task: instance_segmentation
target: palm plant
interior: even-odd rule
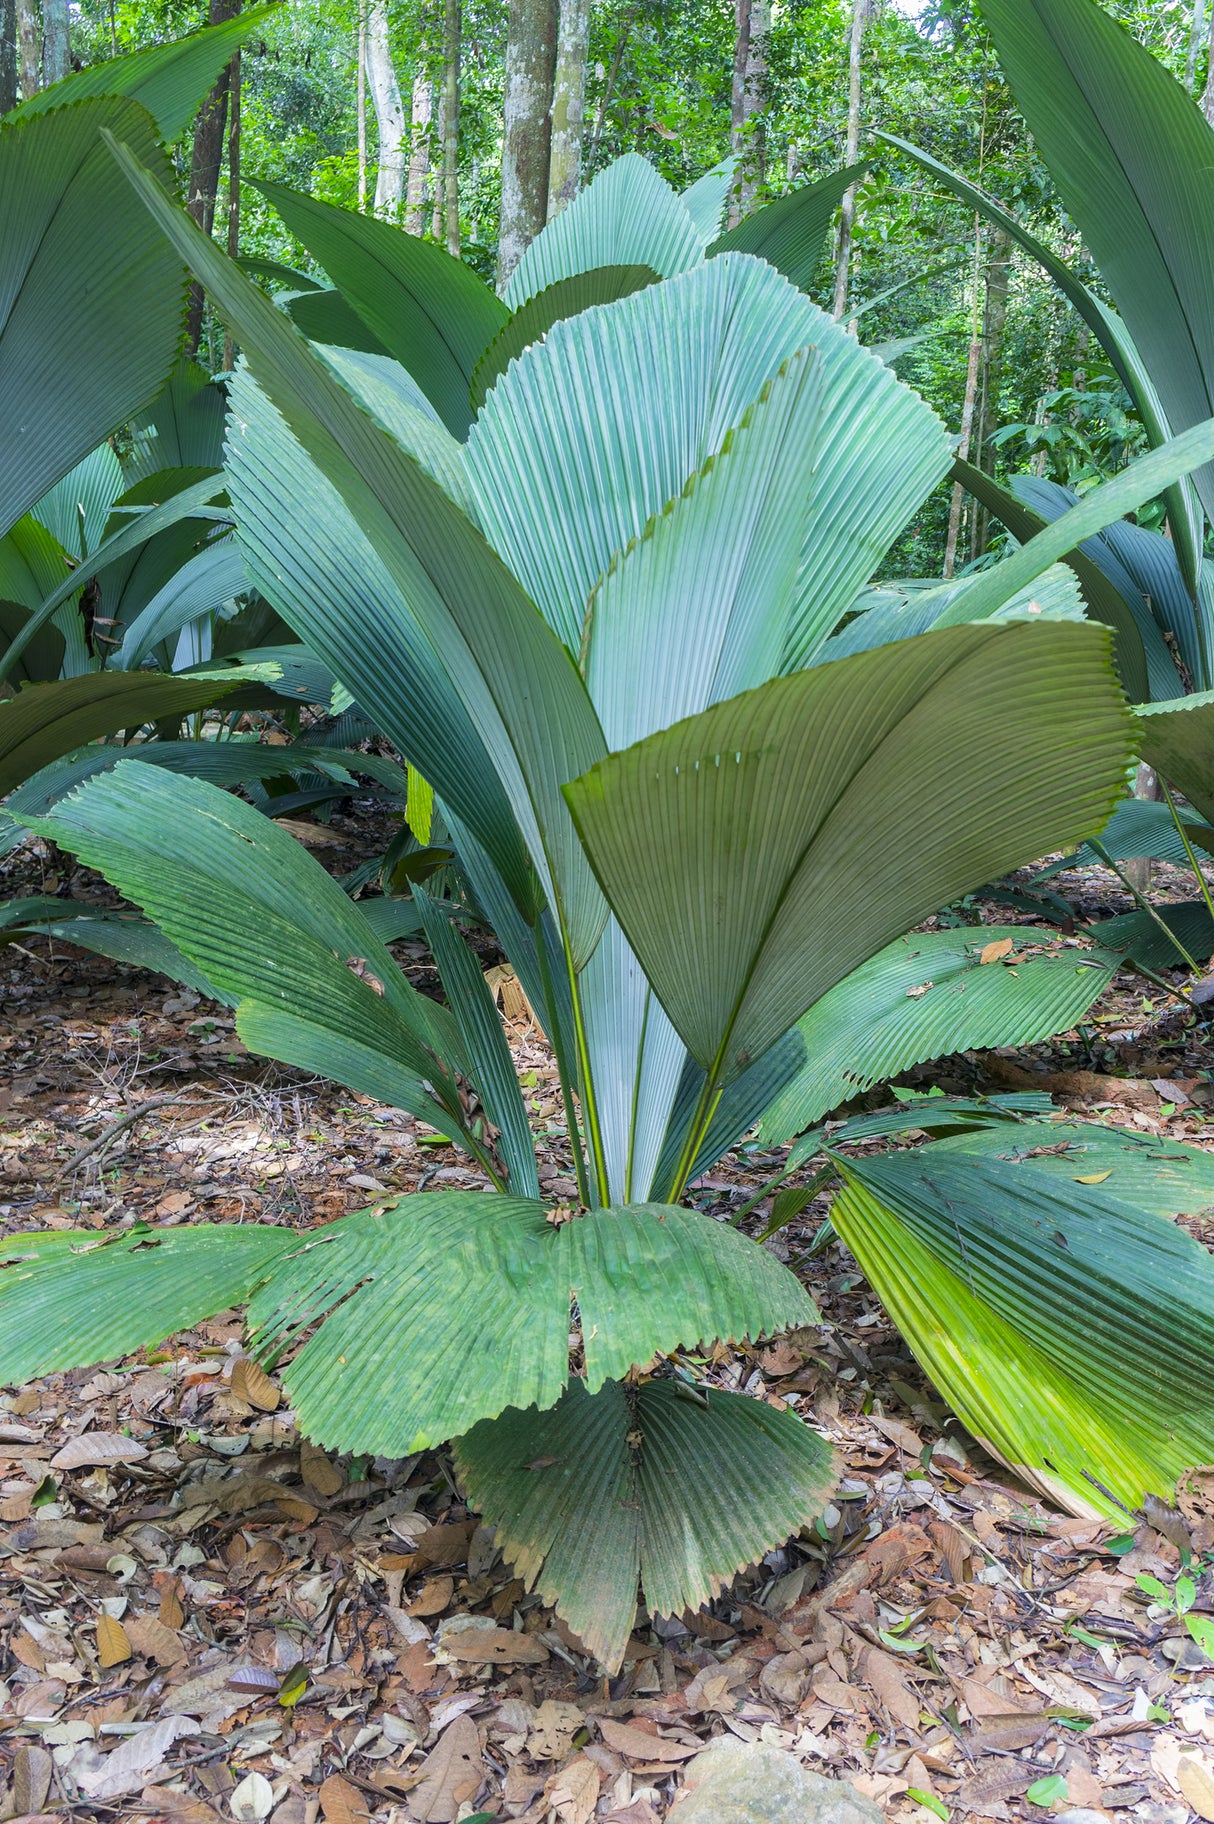
[[[17,1379],[128,1351],[236,1302],[247,1302],[254,1348],[277,1360],[303,1430],[337,1447],[397,1455],[454,1437],[459,1473],[508,1554],[607,1666],[622,1660],[639,1582],[656,1612],[694,1605],[817,1510],[832,1482],[830,1450],[792,1414],[688,1383],[669,1363],[673,1350],[814,1321],[812,1301],[768,1251],[680,1202],[693,1179],[745,1132],[806,1059],[798,1018],[917,921],[983,880],[1099,830],[1120,790],[1133,734],[1102,629],[1083,622],[1070,574],[1054,567],[1077,526],[1052,527],[951,606],[937,631],[836,657],[830,637],[886,547],[951,462],[946,436],[928,408],[759,254],[719,244],[710,197],[679,198],[628,160],[595,182],[533,246],[507,315],[440,251],[352,217],[325,257],[350,261],[330,316],[347,326],[319,355],[275,305],[191,225],[129,148],[113,145],[117,165],[228,320],[246,356],[233,390],[225,477],[244,558],[255,584],[432,786],[466,874],[542,1020],[557,1057],[579,1194],[576,1206],[545,1208],[521,1090],[481,971],[442,907],[416,896],[449,1004],[417,996],[362,912],[281,829],[214,786],[130,761],[86,783],[29,824],[106,873],[235,1009],[249,1049],[334,1078],[423,1119],[478,1161],[492,1192],[394,1197],[302,1237],[275,1228],[210,1226],[117,1236],[21,1235],[6,1245],[0,1375]],[[1214,452],[1214,432],[1201,426],[1114,485],[1104,504],[1112,518],[1127,487],[1150,493]],[[400,355],[350,347],[350,312]],[[1101,503],[1089,497],[1075,519],[1099,530]]]

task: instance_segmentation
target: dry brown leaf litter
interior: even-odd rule
[[[491,1534],[464,1511],[441,1453],[394,1463],[334,1457],[299,1438],[277,1384],[243,1354],[234,1314],[114,1367],[53,1377],[0,1403],[0,1816],[345,1824],[374,1819],[452,1824],[481,1810],[538,1824],[653,1824],[665,1816],[686,1761],[721,1730],[789,1748],[818,1770],[854,1780],[898,1823],[930,1824],[941,1803],[954,1818],[1045,1817],[1023,1794],[1050,1773],[1067,1780],[1066,1808],[1136,1824],[1214,1817],[1214,1671],[1172,1615],[1148,1607],[1135,1576],[1175,1580],[1183,1548],[1214,1553],[1214,1471],[1191,1477],[1177,1514],[1157,1512],[1120,1558],[1103,1550],[1110,1530],[1059,1518],[1007,1480],[951,1426],[843,1250],[802,1258],[827,1205],[821,1198],[771,1244],[807,1279],[826,1322],[753,1350],[717,1350],[712,1379],[800,1409],[844,1452],[845,1479],[821,1526],[767,1559],[707,1612],[638,1626],[622,1676],[610,1682],[496,1556]],[[41,941],[3,956],[6,1074],[0,1089],[0,1218],[8,1228],[222,1217],[310,1225],[363,1205],[369,1193],[480,1182],[449,1147],[399,1113],[245,1056],[226,1014],[159,980]],[[953,1058],[908,1078],[964,1090],[1022,1072],[1082,1110],[1201,1143],[1208,1100],[1206,1036],[1160,992],[1123,976],[1081,1030],[1031,1054]],[[545,1192],[572,1193],[555,1071],[517,1004],[514,1046],[545,1153]],[[781,1164],[751,1148],[696,1187],[700,1205],[727,1214]],[[428,987],[424,953],[398,947],[415,980]],[[1214,1579],[1204,1576],[1195,1607],[1214,1613]],[[1100,893],[1097,869],[1078,884]]]

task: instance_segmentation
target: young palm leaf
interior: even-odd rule
[[[1120,792],[1132,728],[1107,667],[1107,634],[1089,626],[1057,623],[958,627],[773,681],[614,755],[566,791],[596,872],[659,999],[716,1093],[765,1052],[802,1012],[859,963],[960,892],[1104,824]],[[855,857],[878,850],[891,859],[877,879],[856,868]],[[990,817],[991,791],[998,791],[999,818]]]
[[[581,967],[597,942],[607,915],[560,796],[560,784],[605,750],[601,731],[573,663],[536,614],[519,585],[437,483],[339,385],[265,295],[168,198],[154,177],[122,146],[111,143],[114,157],[154,219],[186,257],[240,337],[251,371],[309,455],[349,506],[442,662],[471,716],[485,715],[487,693],[504,737],[494,758],[528,845],[538,885],[559,913],[573,965]],[[375,676],[354,693],[364,709],[378,715]],[[532,923],[540,908],[534,890],[520,909]],[[383,672],[383,647],[372,670]]]
[[[454,437],[465,438],[472,415],[470,395],[474,370],[485,350],[508,320],[509,312],[477,275],[446,251],[385,222],[328,204],[275,183],[258,183],[254,186],[270,202],[291,232],[328,273],[335,286],[377,339],[413,376]]]
[[[504,294],[505,303],[513,312],[559,281],[605,266],[646,266],[664,278],[689,270],[704,259],[703,243],[682,200],[646,159],[633,152],[615,160],[601,171],[530,244],[513,272]]]

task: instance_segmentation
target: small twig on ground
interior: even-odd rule
[[[57,1181],[67,1178],[82,1164],[95,1154],[103,1150],[121,1133],[148,1114],[160,1108],[180,1102],[183,1098],[179,1092],[148,1099],[110,1123],[100,1135],[75,1153],[62,1167],[57,1175]]]

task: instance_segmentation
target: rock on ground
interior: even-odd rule
[[[770,1746],[723,1737],[688,1763],[683,1791],[670,1816],[670,1824],[885,1824],[879,1807],[846,1782],[829,1779],[805,1770],[791,1754]]]

